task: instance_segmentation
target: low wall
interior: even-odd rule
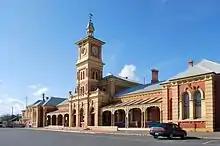
[[[111,132],[118,131],[118,127],[116,126],[89,126],[87,127],[91,130],[97,131],[95,130],[100,131],[110,131]]]
[[[64,129],[64,126],[56,126],[50,125],[43,128],[50,129],[60,129],[58,130]]]

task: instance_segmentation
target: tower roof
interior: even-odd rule
[[[92,16],[93,16],[90,12],[89,17],[89,22],[88,22],[86,30],[87,30],[87,36],[93,36],[95,30],[92,20]]]

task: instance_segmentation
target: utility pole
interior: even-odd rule
[[[12,114],[11,115],[13,119],[13,105],[12,107],[12,112],[11,110]]]
[[[26,109],[27,107],[28,97],[27,96],[25,97],[26,103]]]

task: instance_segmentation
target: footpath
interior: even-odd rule
[[[105,131],[91,130],[75,129],[77,128],[70,129],[56,128],[58,129],[52,128],[28,128],[26,129],[35,130],[53,131],[66,132],[79,133],[96,134],[116,135],[120,135],[129,136],[127,135],[134,136],[150,136],[148,132],[147,131],[129,130],[121,130],[113,132],[111,131]],[[194,138],[201,139],[220,139],[220,132],[187,132],[187,137],[190,139],[196,139]]]

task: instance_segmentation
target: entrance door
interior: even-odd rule
[[[94,119],[95,121],[95,114],[93,114],[95,113],[91,114],[91,126],[94,126],[95,124]]]

